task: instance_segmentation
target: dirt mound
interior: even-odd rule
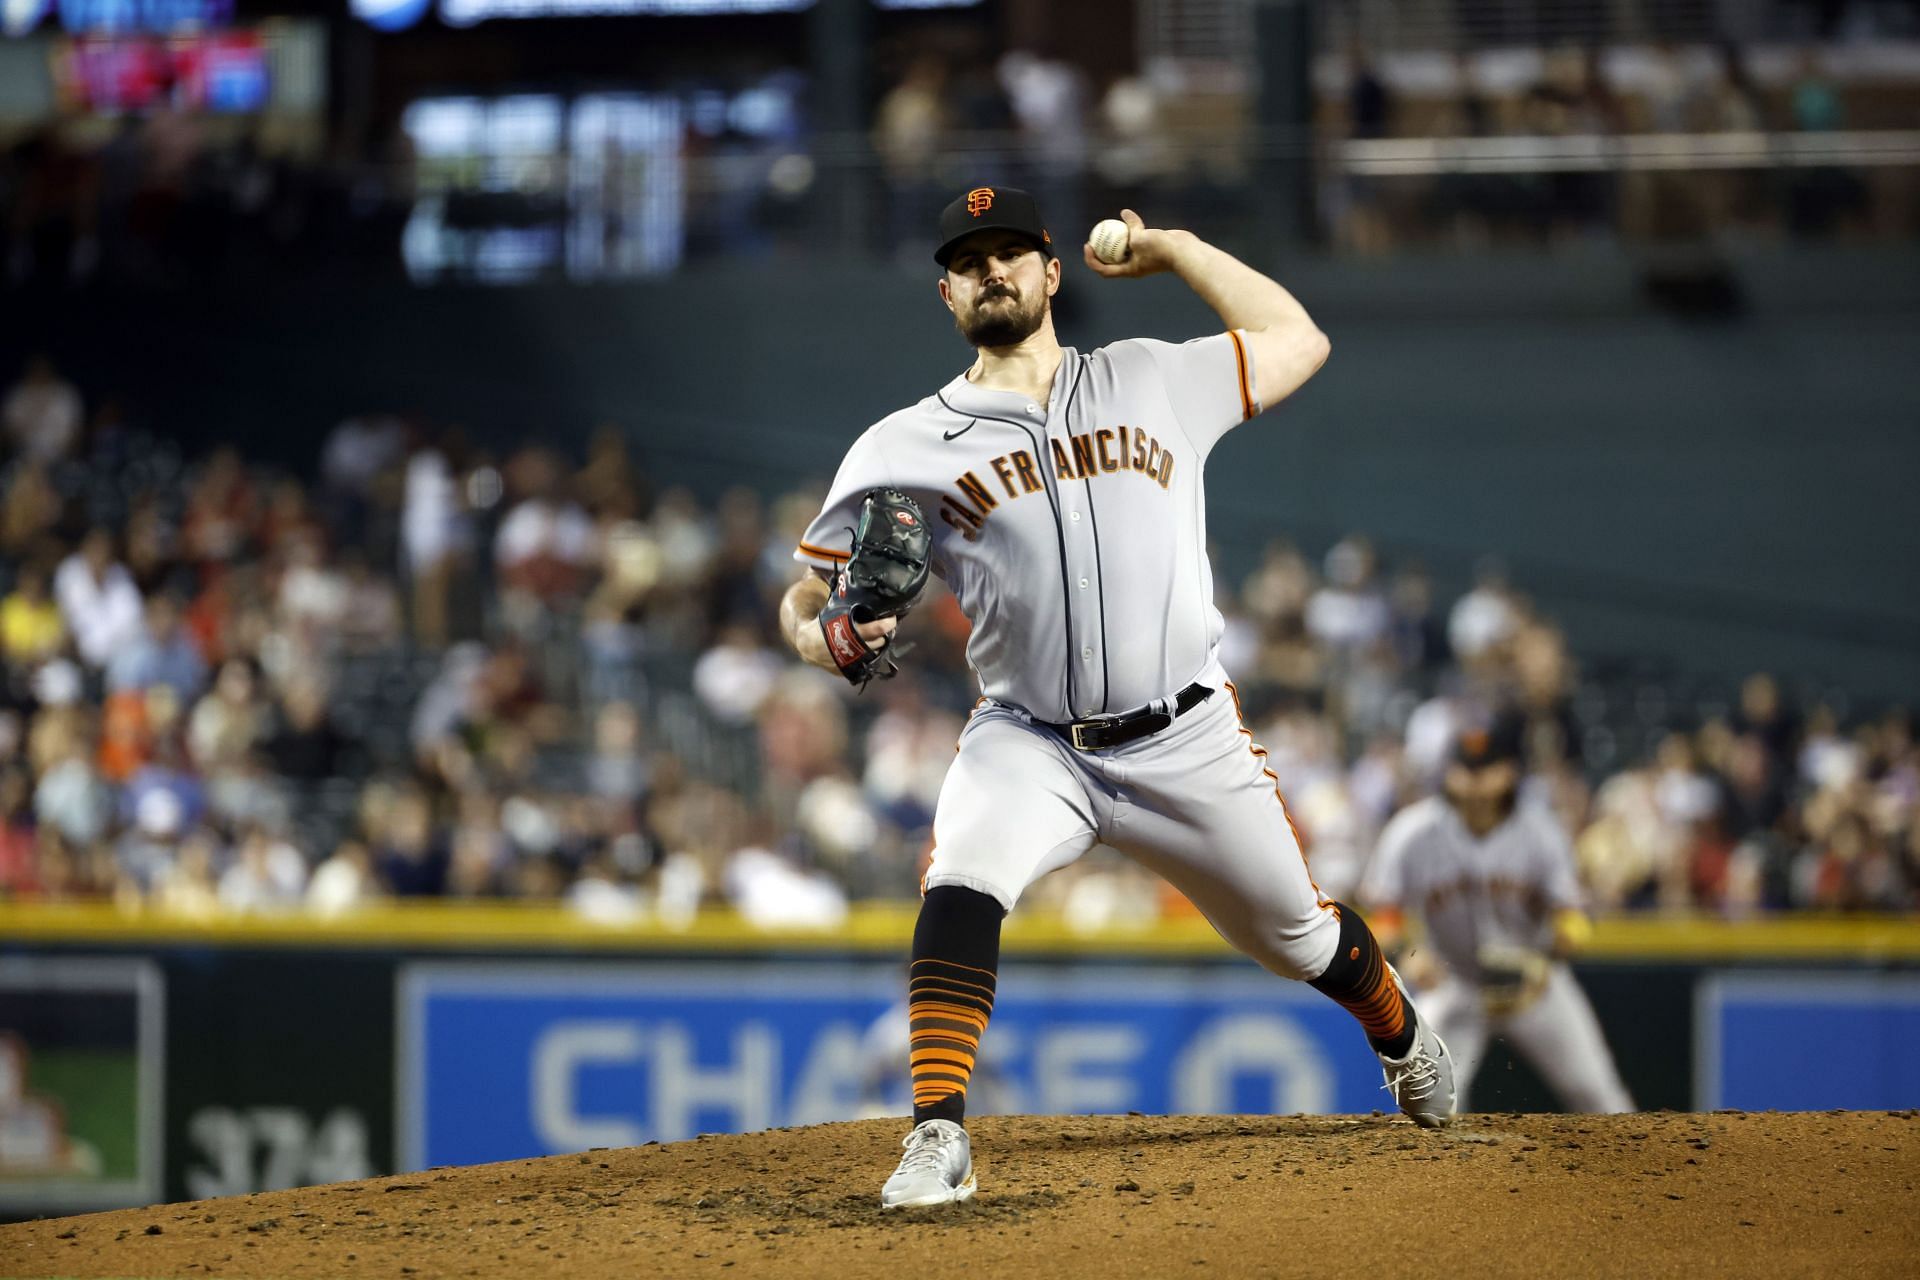
[[[1864,1113],[1465,1117],[1453,1130],[1429,1134],[1396,1117],[1038,1117],[981,1119],[972,1126],[981,1194],[964,1207],[881,1214],[876,1191],[896,1156],[901,1122],[870,1121],[507,1163],[0,1227],[0,1273],[10,1276],[515,1277],[830,1275],[836,1280],[907,1275],[1219,1276],[1554,1275],[1913,1275],[1920,1266],[1920,1218],[1912,1213],[1920,1170],[1920,1113]]]

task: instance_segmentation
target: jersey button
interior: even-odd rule
[[[1083,647],[1082,651],[1081,651],[1083,659],[1091,660],[1093,653],[1091,647]]]
[[[1077,511],[1072,511],[1070,514],[1072,522],[1079,522],[1081,518],[1081,514]]]
[[[1031,403],[1026,406],[1028,414],[1039,415],[1040,411],[1037,405]]]
[[[1083,576],[1079,581],[1079,586],[1083,591],[1089,587],[1089,580]]]

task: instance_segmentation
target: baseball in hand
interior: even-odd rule
[[[1095,258],[1105,264],[1116,265],[1126,261],[1129,250],[1129,229],[1126,223],[1117,219],[1106,219],[1097,223],[1090,232],[1089,242]]]

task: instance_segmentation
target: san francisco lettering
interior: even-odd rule
[[[1140,427],[1119,426],[1071,436],[1069,445],[1056,440],[1049,442],[1055,476],[1061,481],[1087,480],[1124,472],[1140,475],[1168,491],[1174,469],[1174,455]],[[1043,489],[1036,459],[1025,450],[1015,450],[954,479],[953,491],[942,496],[940,515],[945,522],[971,540],[977,537],[987,518],[1003,500],[1016,500]]]

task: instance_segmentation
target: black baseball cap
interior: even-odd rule
[[[1470,726],[1459,733],[1454,745],[1453,760],[1471,769],[1479,769],[1505,762],[1519,762],[1523,756],[1524,723],[1519,716],[1504,712],[1485,726]]]
[[[1033,198],[1027,191],[1009,187],[978,187],[968,191],[945,207],[939,218],[940,243],[933,257],[942,268],[947,266],[959,241],[974,232],[986,230],[1008,230],[1026,235],[1049,257],[1055,256],[1050,239]]]

